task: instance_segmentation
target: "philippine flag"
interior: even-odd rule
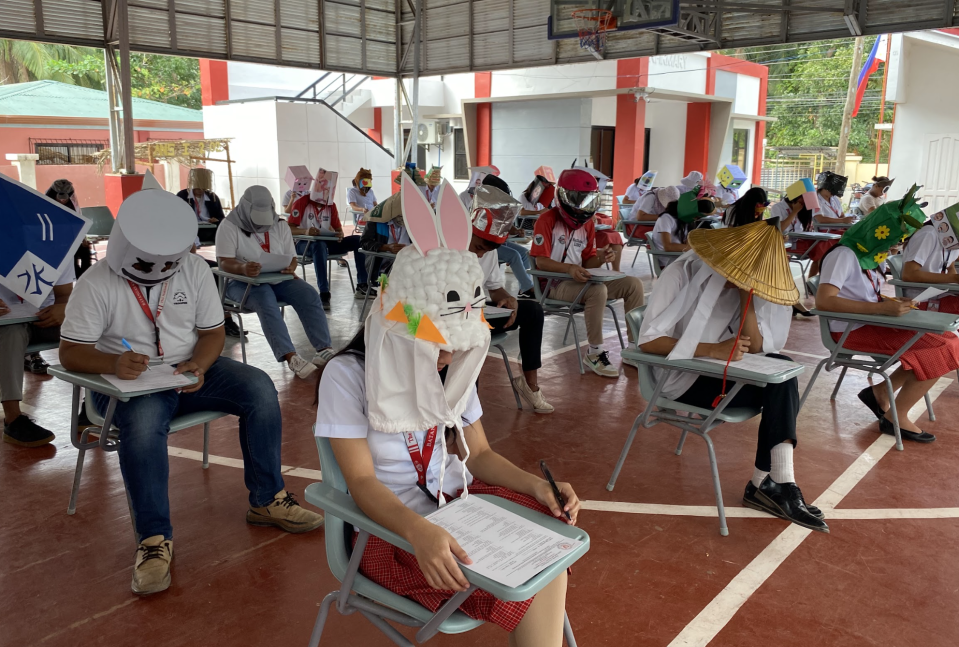
[[[888,35],[881,35],[875,42],[869,54],[859,75],[854,107],[851,115],[855,117],[858,113],[870,76],[877,71],[880,61],[886,62]]]

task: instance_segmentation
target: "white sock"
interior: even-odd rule
[[[754,473],[751,481],[754,486],[758,488],[769,473],[754,467]]]
[[[793,464],[793,451],[794,447],[792,443],[787,441],[774,446],[771,451],[771,469],[770,474],[773,480],[777,483],[795,483]]]
[[[600,354],[603,350],[603,346],[599,346],[589,345],[588,350],[588,355],[596,355]]]

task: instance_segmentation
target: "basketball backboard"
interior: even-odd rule
[[[577,23],[571,15],[573,11],[584,9],[602,9],[612,12],[614,24],[609,25],[608,32],[644,29],[676,25],[680,18],[679,0],[550,0],[550,15],[548,21],[548,38],[552,40],[578,37]]]

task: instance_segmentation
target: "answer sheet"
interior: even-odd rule
[[[774,375],[803,365],[780,359],[768,357],[760,354],[746,354],[741,360],[728,363],[730,367],[766,375]],[[725,366],[726,360],[699,357],[695,359]]]
[[[590,268],[586,270],[591,276],[598,277],[624,277],[627,275],[623,272],[604,268]]]
[[[149,370],[143,372],[134,380],[123,380],[114,375],[102,374],[103,378],[120,391],[124,393],[152,390],[170,389],[183,387],[194,383],[198,380],[192,373],[184,375],[174,375],[175,366],[168,364],[151,364]]]
[[[504,308],[493,306],[485,306],[484,310],[484,314],[487,319],[503,317],[508,317],[512,315],[513,311],[512,309]]]
[[[518,587],[581,545],[579,540],[568,538],[476,496],[469,496],[465,499],[458,499],[427,516],[429,521],[447,530],[466,552],[473,563],[462,567],[509,587]]]
[[[937,297],[947,292],[947,290],[929,287],[912,299],[913,303],[920,303]]]
[[[39,309],[28,302],[19,303],[18,301],[13,303],[4,303],[10,312],[0,317],[0,325],[5,320],[10,320],[36,316]]]
[[[291,255],[262,252],[258,261],[261,265],[261,274],[278,272],[288,267],[292,261]]]

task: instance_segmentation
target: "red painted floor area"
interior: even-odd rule
[[[959,416],[959,395],[952,375],[935,404],[937,422],[919,421],[940,437],[936,444],[889,451],[873,462],[839,505],[829,535],[813,533],[782,555],[769,555],[790,526],[774,518],[744,516],[739,500],[752,469],[757,421],[722,428],[714,434],[731,535],[720,538],[716,516],[695,516],[690,506],[715,505],[704,443],[690,437],[681,456],[673,454],[679,432],[662,426],[640,432],[613,493],[604,489],[633,419],[643,409],[635,370],[626,366],[617,380],[578,374],[575,353],[561,342],[563,322],[549,321],[546,348],[560,353],[547,359],[539,382],[557,411],[548,417],[516,410],[501,359],[490,357],[479,381],[485,427],[495,449],[529,471],[544,457],[558,477],[571,481],[592,508],[607,502],[672,505],[671,514],[648,514],[641,506],[618,512],[586,510],[580,520],[593,539],[591,551],[574,567],[568,598],[568,612],[580,646],[669,645],[685,630],[694,633],[718,621],[710,645],[951,646],[959,644],[959,571],[956,552],[959,518],[959,445],[954,422]],[[134,542],[116,456],[89,452],[76,515],[65,514],[77,456],[68,439],[69,388],[55,379],[27,376],[25,401],[38,421],[58,433],[55,445],[33,451],[0,444],[0,483],[5,513],[0,532],[0,647],[99,645],[306,645],[320,600],[338,586],[325,564],[324,532],[294,536],[245,524],[247,497],[240,468],[215,463],[205,471],[196,459],[172,457],[170,487],[176,550],[173,585],[167,592],[141,600],[129,591]],[[855,397],[866,376],[850,373],[835,402],[828,400],[837,375],[823,374],[800,415],[796,473],[808,501],[817,499],[880,437],[874,419]],[[284,422],[283,464],[291,468],[320,469],[312,436],[314,382],[299,380],[274,360],[252,316],[248,361],[270,373],[280,393]],[[342,617],[333,611],[321,645],[343,647],[391,644],[361,616]],[[815,320],[795,320],[785,352],[809,367],[799,384],[803,389],[823,349]],[[336,276],[331,323],[336,344],[341,346],[357,328],[358,304],[348,297],[347,279]],[[239,460],[235,418],[212,423],[211,454]],[[439,636],[430,645],[506,645],[502,630],[486,626],[464,636]],[[728,611],[729,593],[772,560],[778,564]],[[202,450],[200,428],[170,436],[170,447]],[[287,475],[288,488],[299,495],[312,479]],[[287,314],[298,345],[304,338],[294,315]],[[610,336],[607,342],[618,365],[618,343]],[[649,282],[642,258],[635,272]],[[227,351],[240,357],[233,340]]]

